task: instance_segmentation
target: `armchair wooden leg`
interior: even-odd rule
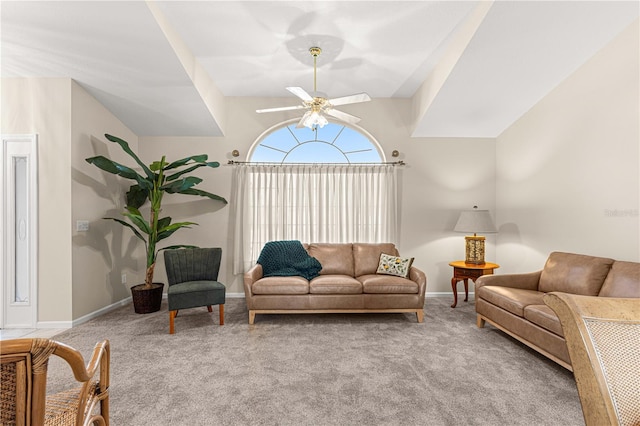
[[[100,392],[104,392],[100,400],[100,417],[97,424],[104,424],[105,426],[109,425],[109,396],[108,392],[110,391],[106,388]],[[101,379],[101,386],[102,384],[102,377]]]
[[[100,414],[102,414],[102,418],[104,419],[104,424],[108,425],[109,423],[109,396],[107,396],[107,398],[100,401]]]
[[[416,313],[417,318],[417,322],[419,323],[423,323],[424,319],[424,311],[422,310],[418,310]]]
[[[220,304],[219,307],[219,311],[220,325],[224,325],[224,304]]]
[[[101,402],[101,410],[100,408],[101,414],[107,426],[109,423],[109,405],[108,394],[105,400],[104,398]]]
[[[208,312],[213,312],[212,306],[210,305],[207,306]]]
[[[176,310],[172,311],[169,311],[169,317],[170,321],[169,328],[169,332],[170,334],[174,334],[175,332],[174,320],[177,315],[178,311]]]

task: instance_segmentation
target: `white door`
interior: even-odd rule
[[[2,245],[1,249],[2,269],[2,288],[0,308],[0,328],[35,328],[37,320],[37,135],[6,136],[2,135],[2,176],[0,177],[3,196],[2,213]]]

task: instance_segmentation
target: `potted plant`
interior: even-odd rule
[[[147,167],[130,148],[127,142],[115,136],[105,134],[106,139],[117,144],[142,168],[142,175],[131,168],[113,161],[103,156],[97,156],[85,159],[89,163],[107,172],[135,181],[126,194],[126,210],[122,213],[131,223],[118,218],[104,218],[115,221],[132,230],[134,234],[144,242],[146,250],[146,266],[145,283],[131,287],[135,312],[140,313],[148,313],[158,311],[161,305],[163,284],[153,282],[154,270],[159,250],[189,247],[196,247],[189,245],[175,245],[161,248],[157,247],[158,242],[167,238],[179,229],[198,224],[191,222],[180,222],[172,223],[172,217],[160,217],[163,197],[165,193],[201,196],[227,203],[223,197],[195,188],[203,179],[188,174],[201,167],[219,167],[219,162],[207,162],[208,157],[206,154],[191,156],[169,163],[163,155],[160,161],[155,161]],[[148,220],[139,210],[148,199],[150,203]]]

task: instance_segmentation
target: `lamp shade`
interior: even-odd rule
[[[474,207],[474,209],[462,211],[455,226],[454,231],[458,232],[477,233],[496,233],[497,231],[490,214],[488,210],[479,210]]]

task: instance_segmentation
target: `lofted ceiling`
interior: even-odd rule
[[[313,90],[313,60],[307,49],[315,45],[324,49],[318,60],[318,88],[333,98],[366,91],[372,98],[410,98],[414,106],[412,137],[496,137],[538,101],[640,16],[638,1],[208,1],[149,1],[1,1],[1,77],[69,77],[75,80],[139,136],[222,136],[224,132],[224,100],[228,97],[290,98],[293,106],[298,102],[284,87],[299,86]],[[365,105],[357,115],[366,116]]]

